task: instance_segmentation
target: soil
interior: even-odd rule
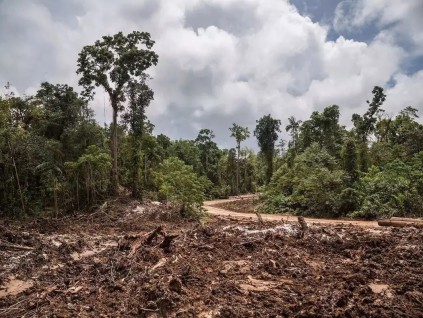
[[[78,215],[58,220],[40,219],[19,223],[9,220],[0,220],[0,317],[333,317],[423,317],[423,230],[414,228],[378,228],[347,225],[335,225],[274,221],[259,221],[219,216],[196,221],[181,220],[170,207],[153,203],[142,205],[135,201],[117,200],[89,215]]]
[[[216,203],[211,200],[210,205],[223,209],[235,212],[246,213],[254,213],[259,209],[260,203],[258,196],[252,195],[234,197],[227,200],[220,200]]]
[[[255,213],[259,210],[260,202],[257,195],[250,194],[248,195],[236,196],[220,200],[206,201],[204,205],[209,214],[217,216],[225,216],[244,219],[255,219],[258,217]],[[303,219],[308,223],[316,224],[347,225],[354,225],[364,227],[378,227],[378,221],[368,221],[344,218],[340,219],[307,218]],[[297,217],[289,214],[260,214],[261,218],[268,221],[284,221],[288,222],[297,220]]]

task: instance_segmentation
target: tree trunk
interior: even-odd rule
[[[237,148],[237,164],[236,181],[236,193],[238,196],[239,192],[239,167],[240,151],[240,143],[238,143]]]
[[[270,181],[273,173],[273,150],[272,150],[266,155],[267,159],[267,163],[266,176],[266,183],[267,185]]]
[[[396,218],[394,217],[390,219],[384,219],[378,220],[378,225],[381,226],[403,227],[410,227],[423,228],[423,220],[408,218]]]
[[[25,207],[23,195],[20,182],[19,176],[17,168],[16,161],[15,163],[14,151],[11,146],[10,142],[8,140],[8,144],[11,154],[12,161],[14,168],[15,174],[18,187],[19,194],[20,196],[21,204],[23,212],[25,212]]]
[[[111,100],[113,111],[113,118],[111,142],[112,148],[112,156],[113,162],[112,169],[111,190],[114,195],[117,195],[118,193],[119,178],[118,175],[118,152],[117,129],[117,124],[118,106],[117,102],[113,99]]]
[[[132,196],[135,198],[140,198],[139,181],[139,176],[140,156],[140,150],[139,141],[135,138],[140,138],[141,140],[141,136],[134,136],[132,152],[133,150],[133,164],[132,185]]]

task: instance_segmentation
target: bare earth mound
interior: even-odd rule
[[[296,223],[266,222],[262,225],[252,221],[223,218],[214,218],[203,224],[197,222],[171,221],[171,213],[164,207],[138,207],[132,202],[119,202],[90,216],[79,216],[57,221],[41,220],[22,225],[3,222],[0,226],[0,317],[423,317],[423,230],[411,228],[363,228],[352,226],[315,225],[305,228]]]

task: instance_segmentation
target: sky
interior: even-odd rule
[[[288,117],[293,116],[300,120],[306,120],[312,112],[334,104],[341,106],[341,124],[351,127],[351,114],[365,112],[373,87],[377,85],[386,88],[387,99],[384,106],[387,114],[393,116],[408,105],[423,111],[423,0],[409,0],[206,0],[0,0],[0,92],[8,81],[17,95],[34,94],[42,81],[72,85],[79,91],[76,70],[77,55],[85,45],[91,45],[103,35],[112,35],[120,31],[128,34],[134,30],[149,32],[156,42],[153,49],[159,56],[159,64],[148,71],[152,77],[150,84],[156,96],[147,111],[148,117],[156,127],[154,134],[164,133],[174,139],[185,138],[194,139],[201,128],[213,129],[219,146],[233,147],[235,142],[230,137],[229,127],[234,123],[249,127],[252,136],[245,145],[256,148],[256,142],[252,134],[258,117],[269,114],[282,121],[281,138],[289,139],[285,129]],[[111,108],[107,95],[99,89],[91,106],[99,123],[110,122]]]

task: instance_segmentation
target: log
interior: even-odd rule
[[[33,249],[35,248],[26,246],[18,245],[14,244],[5,242],[0,240],[0,247],[3,247],[8,249],[19,250],[30,251],[35,250]]]
[[[423,219],[406,218],[400,217],[391,217],[391,220],[394,221],[399,221],[415,223],[422,222],[423,224]]]
[[[406,221],[404,220],[395,220],[392,218],[390,219],[384,219],[378,220],[378,225],[381,226],[401,227],[410,227],[423,228],[423,222],[414,219],[410,219]]]

